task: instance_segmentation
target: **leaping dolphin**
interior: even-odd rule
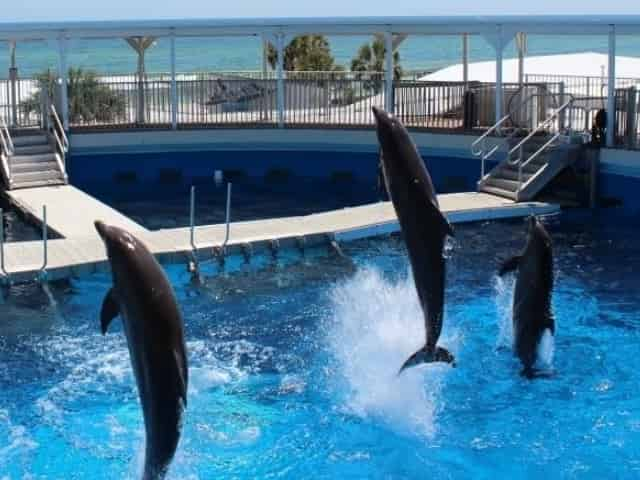
[[[125,230],[96,221],[95,227],[105,244],[112,272],[113,286],[106,295],[102,306],[100,319],[102,334],[106,333],[110,323],[118,314],[122,316],[131,362],[135,376],[143,412],[146,435],[146,447],[143,480],[164,479],[177,447],[181,431],[183,411],[186,407],[188,375],[183,323],[174,292],[162,268],[144,244]]]
[[[522,374],[529,378],[535,377],[534,365],[537,358],[538,347],[545,330],[549,330],[551,334],[555,334],[555,323],[551,308],[551,297],[553,286],[553,259],[551,238],[544,227],[535,216],[531,216],[528,221],[528,236],[526,245],[522,253],[504,262],[499,271],[500,276],[518,269],[513,301],[513,340],[514,350],[524,367]]]
[[[429,174],[408,132],[399,120],[381,109],[373,106],[373,111],[376,121],[377,135],[381,148],[381,162],[385,185],[397,215],[407,248],[417,292],[424,315],[426,335],[425,345],[411,356],[401,367],[400,372],[406,368],[422,363],[443,362],[454,364],[454,357],[450,352],[437,344],[442,329],[443,319],[445,272],[445,260],[443,256],[444,243],[447,235],[453,235],[452,227],[439,209],[439,203]]]

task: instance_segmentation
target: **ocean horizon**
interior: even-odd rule
[[[259,37],[229,37],[209,38],[176,38],[177,72],[224,71],[249,71],[262,69],[261,41]],[[68,65],[93,70],[101,74],[125,74],[135,72],[137,56],[124,40],[110,39],[106,40],[71,40],[69,49]],[[429,71],[462,62],[462,36],[409,36],[400,47],[401,66],[408,71]],[[603,53],[608,51],[606,36],[539,36],[529,36],[527,55],[550,55],[592,51]],[[20,78],[29,78],[49,68],[55,70],[58,63],[57,42],[39,41],[17,43],[16,56]],[[364,36],[327,36],[336,63],[348,68],[359,47],[372,38]],[[147,51],[145,64],[148,73],[168,72],[170,68],[169,43],[168,38],[161,38]],[[470,62],[495,59],[494,50],[482,36],[470,36]],[[618,36],[617,41],[617,56],[640,56],[640,38],[632,36]],[[7,42],[0,42],[0,67],[0,78],[8,77],[9,59],[9,46]],[[511,42],[505,50],[504,58],[512,58],[516,56],[515,44]]]

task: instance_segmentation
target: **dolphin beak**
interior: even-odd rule
[[[376,122],[377,125],[380,126],[389,122],[389,115],[382,109],[378,107],[374,106],[372,106],[372,111],[374,115]]]
[[[94,225],[98,233],[104,242],[106,240],[108,226],[99,220],[94,221]]]

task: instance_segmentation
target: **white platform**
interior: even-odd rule
[[[232,223],[227,245],[228,253],[238,253],[249,243],[254,250],[268,247],[271,241],[276,240],[286,245],[289,241],[293,244],[304,237],[307,244],[325,243],[332,237],[340,242],[397,232],[399,228],[393,207],[388,201],[309,215]],[[77,216],[78,225],[73,227],[71,222],[59,217],[54,220],[62,231],[75,232],[71,237],[48,242],[48,253],[47,275],[50,280],[83,275],[107,268],[105,250],[102,242],[95,233],[92,214],[104,213],[103,221],[110,222],[106,214],[111,215],[111,220],[122,226],[129,225],[134,233],[165,263],[187,263],[191,252],[189,228],[166,229],[155,231],[148,231],[103,204],[96,205],[97,200],[93,199],[87,201],[93,210],[81,204],[74,205],[74,210],[84,210],[82,214]],[[518,203],[488,194],[471,192],[465,193],[438,195],[441,207],[452,223],[526,216],[530,214],[550,214],[560,211],[557,205],[542,203]],[[43,246],[42,241],[5,243],[5,264],[12,280],[16,282],[33,281],[43,265]],[[225,239],[225,224],[196,227],[195,237],[198,259],[203,260],[214,258],[214,247],[221,247]],[[52,211],[58,210],[54,198],[51,204]],[[71,205],[64,203],[67,209],[71,209]],[[69,200],[63,195],[64,202]]]

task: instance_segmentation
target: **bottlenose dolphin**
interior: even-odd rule
[[[544,227],[535,216],[530,216],[528,222],[528,236],[526,246],[521,254],[505,261],[498,272],[500,276],[518,269],[513,302],[513,338],[514,351],[521,361],[524,367],[522,374],[530,378],[535,375],[534,366],[537,356],[538,347],[544,331],[548,329],[552,335],[556,332],[553,315],[551,309],[551,297],[553,286],[553,259],[551,238]]]
[[[425,346],[413,354],[403,365],[400,370],[422,363],[437,362],[455,363],[452,353],[436,344],[442,331],[444,299],[445,271],[445,260],[443,256],[444,243],[447,235],[453,235],[452,227],[439,209],[439,205],[432,181],[425,165],[407,131],[400,121],[379,108],[372,107],[376,119],[377,135],[381,148],[381,163],[386,188],[396,212],[407,248],[417,292],[424,315],[426,334]]]
[[[182,318],[174,292],[162,268],[144,244],[125,230],[96,221],[95,227],[105,244],[112,271],[113,285],[105,297],[101,311],[101,330],[104,335],[113,318],[120,314],[123,321],[132,366],[135,376],[143,412],[146,435],[146,444],[143,480],[160,479],[165,476],[178,444],[182,423],[182,415],[187,403],[188,370]]]

